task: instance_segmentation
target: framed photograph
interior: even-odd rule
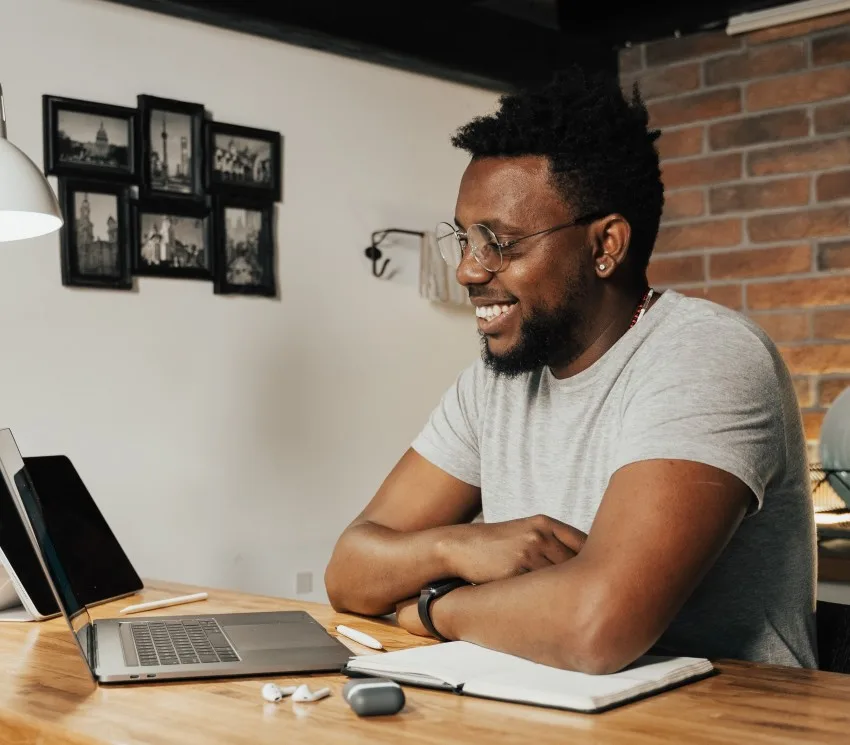
[[[65,223],[61,230],[61,268],[63,285],[85,287],[126,290],[133,288],[130,270],[128,235],[128,213],[129,195],[127,186],[110,182],[59,178],[59,199]]]
[[[137,275],[207,280],[213,280],[214,251],[211,238],[212,220],[209,208],[203,204],[194,204],[179,200],[158,199],[133,201],[130,206],[130,241],[133,273]]]
[[[140,133],[140,194],[143,198],[178,197],[189,200],[204,201],[203,134],[205,110],[203,105],[139,94],[137,98]]]
[[[137,133],[138,125],[136,109],[88,101],[44,95],[42,99],[43,119],[44,163],[45,174],[74,178],[89,178],[135,184],[138,179]]]
[[[219,197],[214,205],[215,269],[214,292],[218,294],[238,294],[276,296],[274,202],[263,203],[236,197]]]
[[[256,200],[280,201],[282,189],[281,168],[282,138],[279,132],[211,121],[207,121],[205,125],[206,137],[206,183],[209,193],[249,197]]]

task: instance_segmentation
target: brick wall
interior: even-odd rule
[[[628,89],[637,80],[650,112],[651,123],[663,131],[659,141],[666,195],[664,217],[649,272],[652,285],[706,298],[742,311],[761,324],[779,346],[794,378],[813,458],[825,409],[850,382],[850,13],[843,13],[730,38],[722,31],[656,41],[623,49],[620,54],[621,81]]]

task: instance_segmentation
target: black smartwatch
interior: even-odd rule
[[[418,611],[421,622],[428,632],[440,641],[444,642],[449,641],[436,630],[432,621],[430,613],[430,606],[437,599],[443,596],[452,590],[470,584],[464,580],[459,578],[451,578],[434,582],[421,589],[418,604]]]

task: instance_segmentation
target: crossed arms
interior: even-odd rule
[[[454,590],[432,604],[433,624],[445,638],[465,640],[549,665],[596,674],[616,671],[632,662],[656,642],[737,529],[754,494],[741,480],[718,468],[687,460],[644,460],[624,466],[612,475],[589,535],[545,515],[494,524],[469,523],[481,508],[480,490],[449,475],[411,449],[399,461],[368,505],[340,536],[325,574],[326,589],[334,609],[368,615],[398,614],[399,623],[413,633],[425,634],[414,603],[422,586],[442,578],[461,577],[475,585]]]

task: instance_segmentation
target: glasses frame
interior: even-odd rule
[[[467,227],[466,232],[447,222],[439,223],[449,227],[455,235],[457,241],[461,248],[461,259],[456,268],[461,265],[466,255],[466,247],[472,246],[471,255],[482,268],[491,273],[498,273],[502,269],[504,262],[503,250],[510,248],[520,242],[533,237],[549,234],[566,228],[572,227],[598,219],[608,213],[590,213],[571,221],[560,224],[513,239],[500,242],[492,229],[482,223],[475,223]],[[486,266],[478,254],[480,249],[468,239],[468,231],[474,227],[482,228],[490,233],[494,239],[493,244],[499,256],[499,266],[492,270]],[[443,255],[444,260],[451,266],[451,262]]]

